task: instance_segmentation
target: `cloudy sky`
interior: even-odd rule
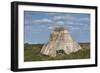
[[[56,12],[58,13],[52,12],[44,12],[24,11],[24,36],[25,34],[24,39],[24,43],[30,43],[34,44],[41,43],[47,43],[47,42],[49,38],[50,33],[54,30],[54,28],[58,26],[62,26],[68,29],[73,39],[78,42],[90,42],[90,14],[76,13],[60,13]]]

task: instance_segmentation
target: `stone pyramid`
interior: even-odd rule
[[[43,46],[40,52],[45,55],[47,55],[51,57],[56,57],[57,53],[57,51],[61,51],[61,50],[65,52],[63,53],[69,54],[73,52],[77,52],[78,50],[82,49],[78,43],[74,41],[70,34],[68,30],[63,27],[56,27],[52,33],[50,35],[48,43]]]

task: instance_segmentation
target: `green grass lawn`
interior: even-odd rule
[[[24,61],[41,61],[54,60],[64,60],[77,59],[85,59],[90,58],[90,49],[83,48],[83,49],[78,51],[74,53],[69,54],[71,55],[63,54],[57,54],[57,56],[53,58],[54,57],[51,57],[41,54],[40,51],[43,45],[44,44],[24,44]]]

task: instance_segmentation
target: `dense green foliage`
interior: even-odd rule
[[[64,54],[66,53],[61,54],[60,52],[60,54],[58,53],[56,57],[52,58],[54,57],[51,57],[41,54],[40,51],[43,45],[44,44],[24,44],[24,61],[41,61],[54,60],[63,60],[76,59],[83,59],[90,58],[90,49],[82,48],[84,49],[77,51],[79,52],[71,53],[70,55]]]

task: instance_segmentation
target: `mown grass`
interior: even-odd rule
[[[78,51],[74,53],[71,53],[70,55],[64,54],[66,53],[61,54],[57,54],[57,56],[53,58],[54,57],[51,57],[41,54],[40,51],[43,45],[44,44],[32,44],[34,45],[30,44],[25,44],[24,47],[24,61],[42,61],[55,60],[64,60],[77,59],[85,59],[90,58],[90,49],[83,48],[83,49]]]

